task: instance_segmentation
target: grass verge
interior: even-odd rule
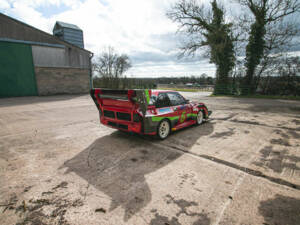
[[[209,92],[209,90],[194,89],[177,88],[160,88],[163,90],[170,90],[184,92]]]
[[[284,96],[268,95],[217,95],[211,94],[210,97],[228,97],[245,98],[249,98],[266,99],[275,99],[292,100],[298,100],[298,101],[300,100],[300,96]]]

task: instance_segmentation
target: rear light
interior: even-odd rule
[[[139,114],[135,113],[133,115],[133,121],[136,122],[140,122],[142,118],[141,117]]]

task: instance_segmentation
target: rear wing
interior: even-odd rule
[[[100,110],[103,106],[104,100],[106,99],[111,100],[115,100],[116,103],[120,103],[126,101],[130,104],[139,104],[139,106],[143,114],[144,117],[145,115],[150,101],[151,93],[152,93],[150,89],[140,89],[120,90],[112,89],[94,88],[96,89],[91,89],[90,94],[98,109]]]

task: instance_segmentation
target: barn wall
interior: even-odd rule
[[[89,55],[87,52],[78,50],[73,48],[59,48],[40,46],[32,46],[32,50],[34,65],[40,67],[68,67],[79,68],[88,69],[89,67]]]
[[[63,48],[41,47],[43,46],[32,46],[32,50],[33,60],[35,66],[44,67],[42,66],[49,67],[67,67],[68,65],[68,61],[65,56],[65,49]]]
[[[38,90],[38,94],[41,95],[65,94],[73,94],[88,93],[89,89],[89,69],[71,68],[67,68],[45,67],[35,67],[35,72]]]
[[[38,92],[39,95],[68,94],[88,93],[90,85],[89,83],[90,79],[89,74],[89,61],[88,54],[82,51],[80,52],[75,52],[74,49],[64,48],[57,48],[41,46],[32,46],[32,52],[36,78],[37,82]]]
[[[4,15],[0,13],[0,42],[22,42],[28,47],[30,55],[25,56],[20,54],[19,66],[15,63],[4,63],[2,69],[6,67],[10,66],[7,71],[11,70],[12,72],[7,73],[5,82],[7,83],[14,79],[14,86],[10,85],[14,91],[14,95],[9,93],[5,96],[35,95],[34,94],[42,95],[67,94],[88,93],[90,80],[89,73],[90,61],[89,63],[90,52],[61,40],[47,33]],[[3,59],[12,58],[13,51],[9,49],[5,53],[1,47],[0,56],[2,53]],[[31,60],[32,72],[31,74],[28,73],[23,64],[29,60]],[[25,81],[29,79],[30,75],[33,79],[33,80],[29,86]],[[23,80],[27,88],[17,88],[22,84]],[[34,91],[28,94],[23,91],[30,89],[29,87]],[[4,81],[3,75],[0,81]],[[15,94],[19,91],[23,92],[19,94]],[[35,84],[35,93],[33,88]],[[21,47],[21,44],[16,45]],[[18,56],[17,51],[15,56]]]

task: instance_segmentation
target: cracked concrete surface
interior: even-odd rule
[[[89,96],[28,97],[0,99],[0,224],[149,224],[153,225],[204,224],[300,224],[300,129],[299,124],[300,102],[295,101],[252,99],[244,99],[221,97],[213,98],[204,96],[200,93],[183,93],[188,99],[204,101],[213,112],[211,120],[200,126],[195,126],[173,133],[167,140],[159,141],[147,136],[131,135],[99,125],[98,112]]]

